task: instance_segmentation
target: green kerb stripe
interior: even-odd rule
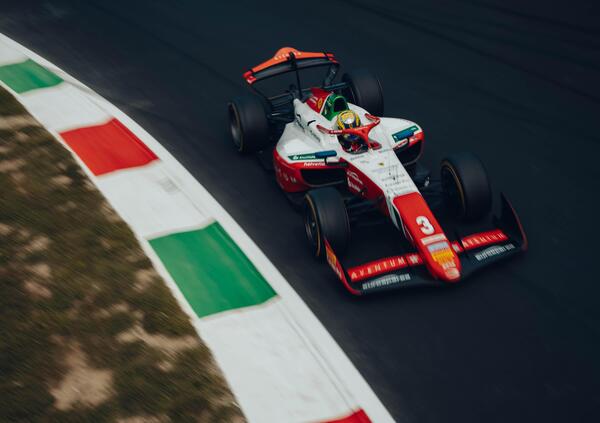
[[[29,59],[24,62],[2,66],[0,66],[0,79],[5,83],[13,90],[18,93],[26,92],[35,89],[49,87],[57,85],[63,81],[61,78],[33,61]]]
[[[260,304],[276,295],[274,291],[245,255],[218,223],[213,223],[204,229],[173,234],[151,240],[150,243],[173,278],[198,317],[202,317],[227,310]]]

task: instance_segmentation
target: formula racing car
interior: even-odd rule
[[[274,57],[248,70],[243,76],[255,93],[234,98],[228,105],[231,134],[235,146],[241,154],[255,153],[272,164],[277,183],[295,205],[302,210],[308,243],[315,257],[324,257],[343,284],[353,295],[400,287],[437,286],[453,284],[483,267],[527,249],[527,238],[512,206],[504,195],[500,195],[499,214],[493,217],[491,189],[485,169],[480,160],[472,153],[452,154],[441,162],[439,178],[434,178],[418,161],[423,150],[424,131],[417,123],[403,119],[383,117],[384,109],[382,89],[378,79],[366,69],[346,73],[336,83],[336,76],[340,66],[333,54],[322,52],[304,52],[288,47],[278,50]],[[380,222],[396,229],[385,232],[392,242],[377,237],[348,253],[352,231]],[[268,93],[268,83],[284,76],[291,80],[290,85],[272,95]],[[324,74],[323,78],[305,89],[301,84],[305,77],[316,70]]]

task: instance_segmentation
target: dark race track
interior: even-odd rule
[[[0,7],[0,30],[65,69],[128,113],[165,145],[232,214],[287,278],[337,340],[398,421],[419,422],[600,421],[600,234],[597,215],[600,183],[600,40],[599,7],[575,0],[552,6],[549,2],[465,1],[452,4],[440,1],[383,2],[368,0],[328,3],[309,0],[294,8],[290,2],[254,3],[249,6],[187,0],[177,2],[119,1],[3,1]],[[395,294],[358,299],[348,296],[325,265],[316,265],[305,248],[301,221],[282,196],[272,178],[255,161],[237,157],[229,142],[224,104],[244,87],[240,73],[270,56],[284,44],[310,51],[333,50],[346,68],[368,65],[380,76],[386,97],[386,114],[403,116],[421,123],[427,136],[424,163],[435,167],[445,153],[462,150],[475,151],[487,165],[495,187],[506,191],[520,214],[530,239],[530,251],[524,256],[471,278],[456,289]]]

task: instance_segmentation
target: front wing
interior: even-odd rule
[[[347,289],[354,295],[359,295],[393,289],[432,286],[442,286],[455,283],[443,282],[432,277],[427,270],[421,257],[415,252],[384,258],[348,268],[343,265],[334,252],[329,243],[325,240],[327,262]],[[528,245],[526,236],[516,212],[502,193],[501,198],[501,212],[499,216],[494,216],[490,230],[462,236],[457,235],[451,243],[460,258],[462,279],[487,266],[526,250]]]

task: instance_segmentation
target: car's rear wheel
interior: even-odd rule
[[[458,153],[449,156],[442,161],[441,166],[441,182],[445,200],[448,207],[453,214],[460,219],[469,220],[476,220],[481,218],[491,211],[492,199],[491,190],[488,178],[487,173],[481,161],[473,153]]]
[[[242,96],[234,99],[228,104],[228,113],[229,117],[231,134],[234,145],[239,152],[244,154],[257,152],[265,148],[269,143],[270,128],[266,108],[263,101],[256,96]]]
[[[364,69],[360,69],[343,74],[342,80],[347,83],[348,87],[344,91],[344,95],[348,98],[350,102],[357,105],[373,115],[382,116],[384,112],[384,107],[383,94],[380,82],[376,76],[368,70]]]
[[[327,240],[337,255],[342,255],[346,250],[348,246],[350,237],[350,229],[349,220],[345,204],[340,193],[334,188],[329,187],[312,190],[305,195],[304,202],[304,222],[306,234],[311,250],[316,257],[322,257],[325,249],[324,241]]]

